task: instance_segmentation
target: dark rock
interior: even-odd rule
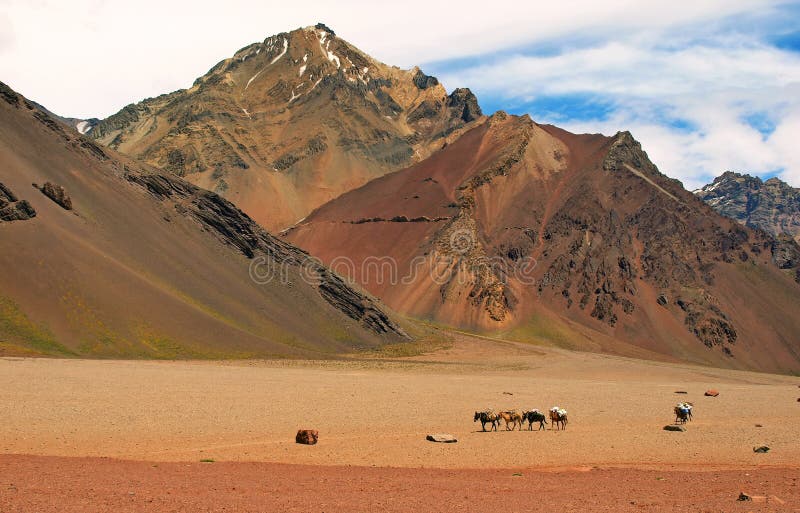
[[[705,396],[712,397],[717,397],[719,394],[718,390],[710,389],[704,393]]]
[[[86,139],[81,139],[80,146],[89,152],[93,156],[97,159],[101,161],[105,161],[109,158],[103,150],[97,144],[90,140]]]
[[[769,447],[765,445],[760,445],[762,446],[757,446],[752,449],[756,453],[766,453],[770,451],[770,447]]]
[[[227,244],[235,248],[248,258],[253,258],[258,254],[264,255],[280,264],[284,263],[302,268],[304,276],[314,278],[321,296],[331,305],[376,334],[384,334],[405,339],[409,338],[402,328],[393,322],[374,299],[350,287],[342,279],[301,250],[269,234],[236,206],[215,193],[201,189],[173,176],[156,174],[128,173],[127,180],[144,188],[151,194],[162,201],[170,200],[175,202],[175,208],[198,221]]]
[[[466,122],[472,121],[482,116],[482,111],[478,103],[477,97],[467,88],[456,88],[448,97],[447,104],[448,108],[455,112],[459,118]]]
[[[4,83],[0,81],[0,97],[8,103],[15,107],[19,107],[19,96],[9,87]]]
[[[773,262],[781,269],[792,269],[800,267],[800,246],[790,237],[781,235],[773,241],[771,249]],[[800,228],[797,232],[800,233]]]
[[[660,294],[657,298],[657,303],[662,306],[666,306],[668,303],[668,299],[666,295],[662,294]]]
[[[443,443],[456,443],[457,441],[456,436],[449,434],[430,434],[426,436],[426,440],[434,442]]]
[[[686,394],[689,392],[683,391],[675,391],[675,394]]]
[[[683,426],[671,424],[663,427],[663,430],[677,432],[685,432],[686,428]]]
[[[315,445],[318,441],[319,434],[317,430],[301,430],[303,429],[297,431],[296,438],[296,443],[300,444],[311,445]]]
[[[439,81],[435,77],[426,75],[420,70],[418,70],[412,79],[415,85],[420,89],[426,89],[438,85]]]
[[[67,210],[73,210],[73,205],[70,197],[62,186],[49,182],[47,182],[39,188],[42,193],[64,209]]]
[[[739,497],[738,495],[737,501],[743,501],[741,502],[748,501],[752,501],[752,498],[748,495],[743,492],[740,492]]]
[[[4,184],[0,183],[0,222],[7,222],[25,220],[31,219],[36,216],[36,212],[27,200],[19,200],[17,196]]]
[[[9,221],[27,220],[36,216],[36,212],[30,204],[25,199],[17,202],[8,204],[4,207],[0,208],[0,221],[4,221],[11,222]]]
[[[422,119],[433,119],[439,115],[443,106],[440,102],[433,100],[424,100],[412,111],[407,115],[407,123],[414,123]]]
[[[12,203],[18,201],[18,199],[14,193],[8,188],[4,184],[0,183],[0,200],[4,200],[6,203]]]
[[[335,32],[325,24],[320,22],[315,25],[316,30],[322,30],[333,36],[335,36]]]

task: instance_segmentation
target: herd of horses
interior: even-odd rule
[[[474,422],[480,421],[484,432],[486,431],[486,425],[491,424],[490,430],[496,431],[501,422],[505,422],[506,430],[509,431],[516,429],[522,430],[524,423],[528,422],[528,430],[533,430],[533,425],[537,422],[539,426],[538,430],[546,430],[547,416],[537,409],[529,410],[519,410],[519,409],[500,411],[496,412],[490,408],[482,411],[476,411],[474,415]],[[551,424],[551,429],[561,430],[566,429],[568,419],[566,410],[555,407],[549,410],[549,416]]]
[[[496,412],[491,409],[474,412],[474,422],[480,421],[484,432],[487,431],[486,425],[491,424],[490,431],[496,431],[501,422],[505,422],[506,430],[511,431],[517,429],[522,430],[524,423],[528,422],[528,430],[533,430],[533,424],[538,423],[538,430],[546,430],[547,416],[537,409],[529,410],[521,410],[517,409],[500,411]],[[552,429],[565,430],[568,422],[567,411],[557,407],[553,407],[548,411]],[[692,420],[693,403],[683,402],[677,404],[674,408],[676,424],[682,424]]]

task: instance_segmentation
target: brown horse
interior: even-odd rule
[[[550,410],[551,430],[554,426],[558,430],[565,430],[568,422],[568,419],[566,410],[554,407]]]
[[[506,426],[506,430],[514,430],[518,425],[520,431],[522,428],[524,418],[523,414],[520,410],[503,411],[499,413],[499,417],[505,421]]]

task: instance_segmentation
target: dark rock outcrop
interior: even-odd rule
[[[334,36],[336,35],[333,29],[332,29],[325,24],[321,22],[320,22],[315,25],[316,29],[325,31],[331,35]]]
[[[59,185],[50,182],[46,182],[45,184],[38,188],[42,193],[64,209],[67,210],[73,210],[73,206],[71,198],[63,187]]]
[[[4,184],[0,183],[0,206],[1,206],[18,201],[18,199],[14,193],[7,187]]]
[[[381,308],[374,299],[352,288],[339,277],[303,251],[269,234],[236,206],[215,193],[201,189],[178,178],[168,175],[129,172],[126,176],[127,180],[146,189],[149,193],[163,201],[170,200],[175,202],[175,208],[196,220],[227,244],[235,248],[248,258],[263,256],[273,259],[277,264],[285,264],[301,268],[304,276],[313,278],[320,294],[328,303],[376,334],[386,334],[403,338],[409,337]]]
[[[456,88],[448,97],[447,107],[456,114],[454,115],[465,122],[470,122],[477,119],[482,116],[482,111],[478,103],[477,97],[473,94],[469,88]]]
[[[5,207],[0,207],[0,221],[6,221],[6,222],[31,219],[36,216],[36,213],[32,206],[25,200],[22,200],[15,203],[6,205]]]
[[[778,235],[771,245],[772,259],[779,268],[784,269],[789,269],[800,268],[800,247],[796,241],[787,235]]]
[[[420,89],[426,89],[438,85],[439,81],[435,77],[427,75],[420,70],[418,70],[413,77],[413,81],[416,86]]]
[[[30,219],[36,216],[36,212],[27,200],[19,200],[17,196],[4,184],[0,183],[0,222],[6,222],[26,220]]]

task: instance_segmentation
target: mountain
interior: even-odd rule
[[[794,188],[777,178],[771,178],[763,182],[760,178],[728,171],[718,177],[711,183],[694,192],[700,198],[721,214],[753,228],[760,228],[777,237],[788,236],[800,243],[800,189]]]
[[[176,176],[154,170],[102,147],[64,126],[0,82],[0,242],[0,355],[46,354],[103,357],[198,358],[309,356],[329,355],[407,338],[405,333],[374,299],[352,288],[297,248],[269,234],[231,203]]]
[[[484,117],[475,96],[465,88],[448,93],[440,83],[417,68],[406,71],[377,62],[321,25],[276,35],[243,48],[195,81],[192,87],[133,104],[97,124],[87,135],[98,143],[161,169],[160,180],[178,177],[224,196],[261,224],[300,247],[403,314],[503,338],[640,357],[668,359],[780,372],[799,372],[800,294],[797,247],[720,215],[676,181],[662,175],[630,134],[575,134],[503,112]]]
[[[374,180],[327,203],[285,233],[285,237],[379,297],[398,311],[465,329],[481,331],[509,339],[559,344],[565,347],[603,351],[641,357],[670,358],[734,367],[786,372],[800,371],[800,317],[800,284],[796,283],[797,265],[782,269],[774,262],[772,237],[719,215],[677,182],[661,174],[629,132],[610,137],[572,133],[501,112],[486,118],[422,162]]]
[[[435,78],[426,75],[418,69],[404,70],[382,64],[336,36],[331,29],[321,24],[269,37],[262,42],[246,46],[196,80],[191,88],[144,100],[100,121],[88,134],[102,144],[144,161],[230,199],[267,229],[277,231],[291,226],[319,205],[388,172],[404,168],[427,157],[483,115],[475,97],[468,89],[457,89],[449,94]]]

